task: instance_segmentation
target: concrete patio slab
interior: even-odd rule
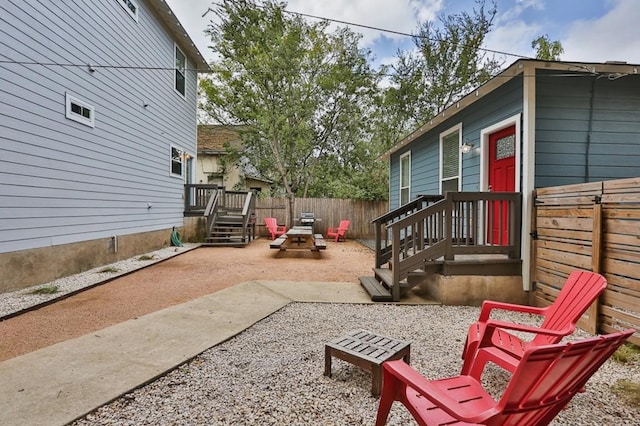
[[[255,282],[247,282],[186,303],[168,308],[0,363],[0,381],[2,388],[0,399],[0,425],[63,425],[76,419],[129,391],[154,379],[213,346],[232,337],[258,321],[287,305],[291,300]]]

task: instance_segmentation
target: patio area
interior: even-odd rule
[[[363,370],[340,360],[334,360],[332,378],[323,375],[324,343],[353,329],[361,328],[411,342],[411,364],[425,376],[435,378],[458,374],[461,366],[460,357],[468,325],[478,318],[479,308],[430,305],[372,304],[358,283],[331,283],[308,280],[303,282],[255,280],[241,283],[190,301],[173,305],[0,363],[0,375],[7,391],[2,405],[10,408],[0,413],[1,424],[64,424],[75,419],[77,425],[191,424],[322,425],[370,424],[374,421],[378,399],[371,396],[371,376]],[[619,378],[640,381],[640,361],[622,366],[610,360],[592,378],[585,393],[577,396],[552,424],[565,425],[636,424],[640,411],[616,396],[611,387]],[[486,384],[498,393],[508,377],[496,367],[488,371]],[[412,424],[404,407],[393,406],[389,424],[400,425]],[[136,275],[146,273],[142,270],[128,276],[134,283]],[[327,250],[345,250],[341,243]],[[172,263],[163,261],[163,272]],[[574,338],[587,336],[579,332]]]
[[[196,358],[143,388],[133,391],[74,424],[79,425],[146,424],[202,424],[223,425],[244,424],[267,425],[368,425],[374,422],[378,399],[371,396],[371,377],[367,372],[343,361],[335,360],[331,379],[323,375],[324,343],[352,329],[361,327],[411,342],[412,365],[428,378],[442,377],[458,374],[461,364],[460,356],[468,323],[477,319],[478,308],[462,307],[301,303],[295,301],[249,328],[237,336],[206,351]],[[586,392],[575,397],[568,408],[554,420],[553,425],[635,425],[640,415],[638,409],[631,409],[614,395],[610,386],[621,378],[640,380],[640,365],[624,366],[609,361],[591,379]],[[486,383],[498,394],[508,375],[497,368],[489,368]],[[404,407],[395,404],[388,424],[395,425],[414,424]]]

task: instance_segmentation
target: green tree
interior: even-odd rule
[[[309,194],[320,171],[330,171],[326,164],[344,164],[344,159],[366,132],[365,113],[369,108],[368,104],[373,95],[377,76],[368,66],[369,52],[358,49],[359,36],[346,29],[341,29],[331,34],[326,33],[328,22],[308,23],[296,15],[290,15],[284,9],[286,4],[268,1],[259,6],[252,0],[224,0],[213,10],[219,21],[211,24],[207,30],[212,39],[213,49],[221,58],[212,65],[213,77],[201,80],[201,88],[206,100],[202,107],[216,123],[243,125],[244,153],[260,175],[279,183],[289,200],[291,225],[293,218],[296,196]]]
[[[560,60],[560,55],[565,52],[560,41],[551,41],[548,35],[546,34],[535,38],[531,43],[531,47],[536,50],[536,59],[551,61],[556,61]]]
[[[390,68],[390,84],[381,101],[382,107],[387,113],[387,122],[382,127],[381,133],[383,138],[399,137],[436,115],[474,88],[485,82],[498,72],[503,63],[482,49],[482,45],[491,29],[497,9],[494,2],[489,10],[485,10],[485,1],[477,1],[472,13],[463,12],[458,14],[440,16],[437,22],[427,21],[420,23],[414,38],[415,51],[398,51],[397,56],[398,62]]]

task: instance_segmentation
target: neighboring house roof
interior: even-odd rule
[[[237,131],[233,126],[215,125],[198,125],[198,154],[226,154],[225,143],[227,143],[233,148],[240,150],[242,147],[242,142]]]
[[[527,59],[518,59],[506,69],[453,104],[406,136],[380,157],[386,160],[393,154],[416,139],[425,134],[446,120],[460,112],[477,101],[521,74],[534,76],[535,69],[552,70],[570,72],[582,72],[592,74],[605,74],[621,76],[631,74],[638,74],[640,70],[640,65],[634,65],[623,62],[612,62],[598,63],[580,62],[546,61]]]
[[[209,65],[183,27],[167,3],[163,0],[149,0],[148,3],[152,9],[156,12],[161,21],[166,25],[169,31],[173,36],[180,47],[189,58],[189,59],[195,63],[195,67],[197,71],[202,73],[207,72],[211,72]]]

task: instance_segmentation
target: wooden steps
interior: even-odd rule
[[[361,284],[370,295],[372,301],[379,302],[389,302],[393,301],[393,299],[390,290],[373,277],[367,276],[363,276],[358,278]]]

